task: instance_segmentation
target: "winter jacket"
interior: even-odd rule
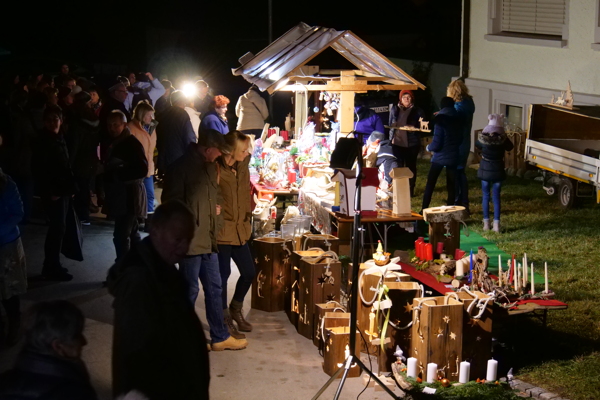
[[[406,119],[406,126],[412,126],[418,128],[420,127],[420,123],[419,118],[424,118],[424,114],[422,110],[414,105],[407,110],[397,104],[390,105],[389,124],[390,127],[397,126],[403,126],[401,119],[401,111],[408,111],[408,115]],[[420,146],[421,140],[419,131],[405,131],[398,129],[390,129],[390,139],[393,145],[404,147],[413,147]],[[404,142],[400,137],[406,132],[406,139],[407,146],[403,146]]]
[[[354,125],[354,129],[356,132],[363,133],[363,144],[367,141],[370,135],[373,131],[377,131],[383,133],[385,132],[384,124],[379,116],[376,112],[366,107],[362,106],[357,106],[359,107],[355,107]]]
[[[223,226],[218,234],[217,241],[219,245],[243,245],[249,240],[251,233],[251,215],[250,176],[249,169],[250,155],[244,161],[235,163],[232,167],[225,165],[222,161],[219,161],[220,171],[220,178],[219,185],[221,193],[223,199],[221,213],[223,220]]]
[[[434,153],[431,159],[431,163],[436,163],[441,165],[453,167],[457,165],[459,160],[459,147],[462,141],[462,135],[457,114],[454,108],[446,107],[439,111],[434,120],[435,125],[433,138],[431,143],[427,146],[427,150]]]
[[[145,218],[147,209],[146,202],[146,193],[142,182],[148,171],[148,166],[143,147],[140,143],[126,128],[109,146],[107,159],[104,166],[105,202],[106,214],[114,217],[126,215],[134,215],[139,218]]]
[[[110,113],[115,110],[118,110],[124,113],[126,117],[128,122],[131,120],[131,115],[129,111],[125,106],[123,102],[118,101],[111,96],[109,96],[105,99],[100,111],[99,117],[100,121],[100,141],[101,145],[100,158],[103,162],[106,158],[106,152],[111,141],[107,128],[107,118]]]
[[[162,113],[168,110],[171,106],[170,101],[170,97],[166,96],[161,96],[156,102],[154,105],[155,112],[157,115]]]
[[[155,79],[150,82],[136,82],[132,85],[130,90],[124,103],[125,107],[131,112],[132,112],[139,101],[143,99],[143,98],[136,99],[136,93],[143,91],[146,96],[142,96],[149,98],[151,105],[157,104],[156,102],[165,92],[164,86],[162,84],[159,79]]]
[[[265,99],[255,90],[249,90],[244,95],[240,96],[236,105],[235,110],[236,116],[238,117],[237,130],[263,129],[265,124],[264,121],[268,118],[269,114],[268,108]]]
[[[97,150],[99,143],[99,119],[91,109],[74,109],[73,114],[66,137],[66,140],[69,153],[72,170],[75,176],[85,178],[91,178],[96,174],[98,159]]]
[[[136,120],[133,120],[127,124],[131,133],[142,145],[148,166],[148,172],[146,176],[147,177],[153,176],[155,171],[154,156],[154,152],[156,145],[157,137],[155,131],[157,124],[154,120],[147,130],[143,128],[140,122]]]
[[[198,138],[198,135],[200,123],[200,113],[193,109],[194,108],[188,107],[186,106],[184,109],[188,114],[190,118],[190,122],[195,133],[196,139]]]
[[[196,137],[188,113],[183,109],[174,105],[165,112],[157,117],[159,124],[156,131],[157,139],[158,161],[157,159],[159,173],[164,174],[169,166],[183,155],[191,143],[196,143]]]
[[[199,131],[199,135],[209,130],[216,130],[224,135],[229,132],[229,128],[227,120],[223,120],[215,111],[211,111],[203,117],[201,121]]]
[[[188,149],[185,154],[168,168],[164,181],[161,201],[165,202],[172,199],[179,200],[185,203],[193,213],[196,226],[194,237],[189,248],[188,255],[199,255],[217,252],[217,235],[221,227],[221,217],[216,215],[216,205],[224,205],[221,196],[218,181],[217,163],[207,163],[205,158],[199,153],[197,145],[189,145]]]
[[[383,160],[390,159],[396,159],[396,158],[393,153],[391,142],[388,140],[383,140],[379,142],[379,147],[377,151],[377,165],[382,164]]]
[[[10,243],[20,237],[20,232],[18,226],[24,215],[23,205],[21,199],[18,189],[14,181],[7,175],[5,175],[7,181],[3,189],[0,188],[0,246]]]
[[[88,400],[96,400],[97,396],[90,383],[89,375],[83,362],[79,360],[70,360],[48,355],[39,354],[25,349],[19,356],[13,369],[0,375],[0,398],[4,400],[63,400],[67,399]]]
[[[107,279],[108,291],[113,295],[114,321],[112,368],[114,397],[136,388],[151,400],[190,399],[208,400],[209,374],[209,362],[205,337],[201,323],[189,302],[183,279],[175,266],[164,262],[153,247],[151,240],[147,237],[132,248],[119,263],[110,268]]]
[[[462,133],[462,141],[459,147],[459,167],[465,168],[471,147],[471,135],[473,115],[475,110],[475,106],[472,97],[465,97],[460,101],[455,103],[454,107],[458,114]]]
[[[481,150],[481,154],[482,158],[480,164],[477,175],[479,179],[491,182],[503,181],[506,177],[504,166],[504,158],[505,152],[513,149],[514,145],[508,138],[505,133],[500,134],[494,133],[480,133],[478,139],[474,145]]]
[[[53,196],[72,196],[75,192],[75,181],[71,170],[69,156],[66,143],[61,133],[55,134],[44,129],[40,133],[39,137],[34,148],[34,174],[38,191],[42,198],[47,198]]]

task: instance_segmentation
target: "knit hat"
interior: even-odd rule
[[[488,117],[489,122],[487,126],[483,129],[482,133],[487,133],[504,134],[504,114],[490,114]]]
[[[414,102],[414,95],[412,91],[410,90],[402,90],[400,93],[399,98],[401,99],[403,95],[407,94],[411,96],[411,97]]]

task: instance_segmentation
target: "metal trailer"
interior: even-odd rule
[[[600,204],[600,106],[578,106],[571,110],[548,105],[536,104],[530,106],[529,121],[529,126],[525,148],[525,161],[541,169],[543,177],[543,187],[548,195],[558,194],[558,199],[563,208],[571,208],[575,203],[577,198],[584,197],[596,197],[596,202]]]

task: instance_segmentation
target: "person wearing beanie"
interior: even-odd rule
[[[399,100],[398,104],[390,105],[389,126],[391,127],[390,132],[390,139],[392,143],[392,149],[400,167],[408,167],[414,175],[409,181],[411,197],[414,197],[414,191],[417,175],[417,157],[421,148],[421,140],[419,131],[398,129],[402,127],[409,126],[419,128],[420,124],[419,119],[424,117],[424,112],[419,108],[414,105],[414,95],[412,91],[408,90],[402,90],[399,96]]]
[[[488,117],[489,123],[479,135],[475,145],[481,152],[481,160],[477,175],[482,183],[483,230],[486,231],[490,229],[489,213],[490,191],[491,191],[494,209],[493,232],[500,232],[500,214],[501,210],[500,197],[501,187],[502,181],[506,178],[504,158],[505,152],[513,149],[514,145],[508,138],[504,130],[504,116],[501,114],[490,114]]]
[[[430,204],[432,195],[438,178],[442,170],[446,167],[447,205],[454,205],[455,197],[455,173],[459,158],[459,147],[462,140],[457,113],[454,108],[454,100],[449,97],[442,97],[440,104],[440,110],[436,115],[434,119],[435,126],[433,139],[431,143],[427,146],[426,150],[433,153],[430,169],[428,176],[422,203],[422,209],[428,208]]]
[[[199,132],[200,136],[204,132],[211,130],[216,130],[224,135],[230,132],[226,115],[228,105],[230,101],[228,98],[222,95],[216,95],[210,103],[209,110],[210,110],[207,114],[202,116]]]

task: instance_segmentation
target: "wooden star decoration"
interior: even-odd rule
[[[335,299],[335,294],[331,294],[327,295],[327,299],[328,303],[330,301],[334,301]]]
[[[457,337],[455,333],[453,332],[450,333],[450,337],[452,340],[456,340],[456,336]]]
[[[309,291],[308,288],[305,289],[307,295],[308,293],[309,295]]]
[[[269,263],[270,259],[267,254],[266,256],[265,254],[264,258],[267,263],[268,261]]]
[[[469,324],[473,327],[477,326],[478,324],[478,320],[476,319],[471,318],[469,322]]]
[[[322,276],[318,278],[318,283],[316,284],[321,285],[322,288],[324,286],[327,280],[327,276],[326,278],[323,274]]]
[[[476,341],[480,341],[483,339],[479,336],[477,336],[476,339]]]
[[[442,328],[438,328],[437,334],[436,332],[437,337],[439,337],[443,336],[443,332]]]
[[[413,306],[408,301],[407,304],[403,307],[405,308],[405,312],[409,313],[413,311]]]
[[[255,264],[258,264],[259,262],[259,261],[257,256],[254,260]]]
[[[444,316],[443,320],[448,324],[450,320],[449,316]]]
[[[284,289],[284,293],[286,293],[287,294],[289,290],[290,289],[286,286]]]
[[[280,273],[281,274],[277,275],[276,280],[278,284],[283,284],[284,275]]]

